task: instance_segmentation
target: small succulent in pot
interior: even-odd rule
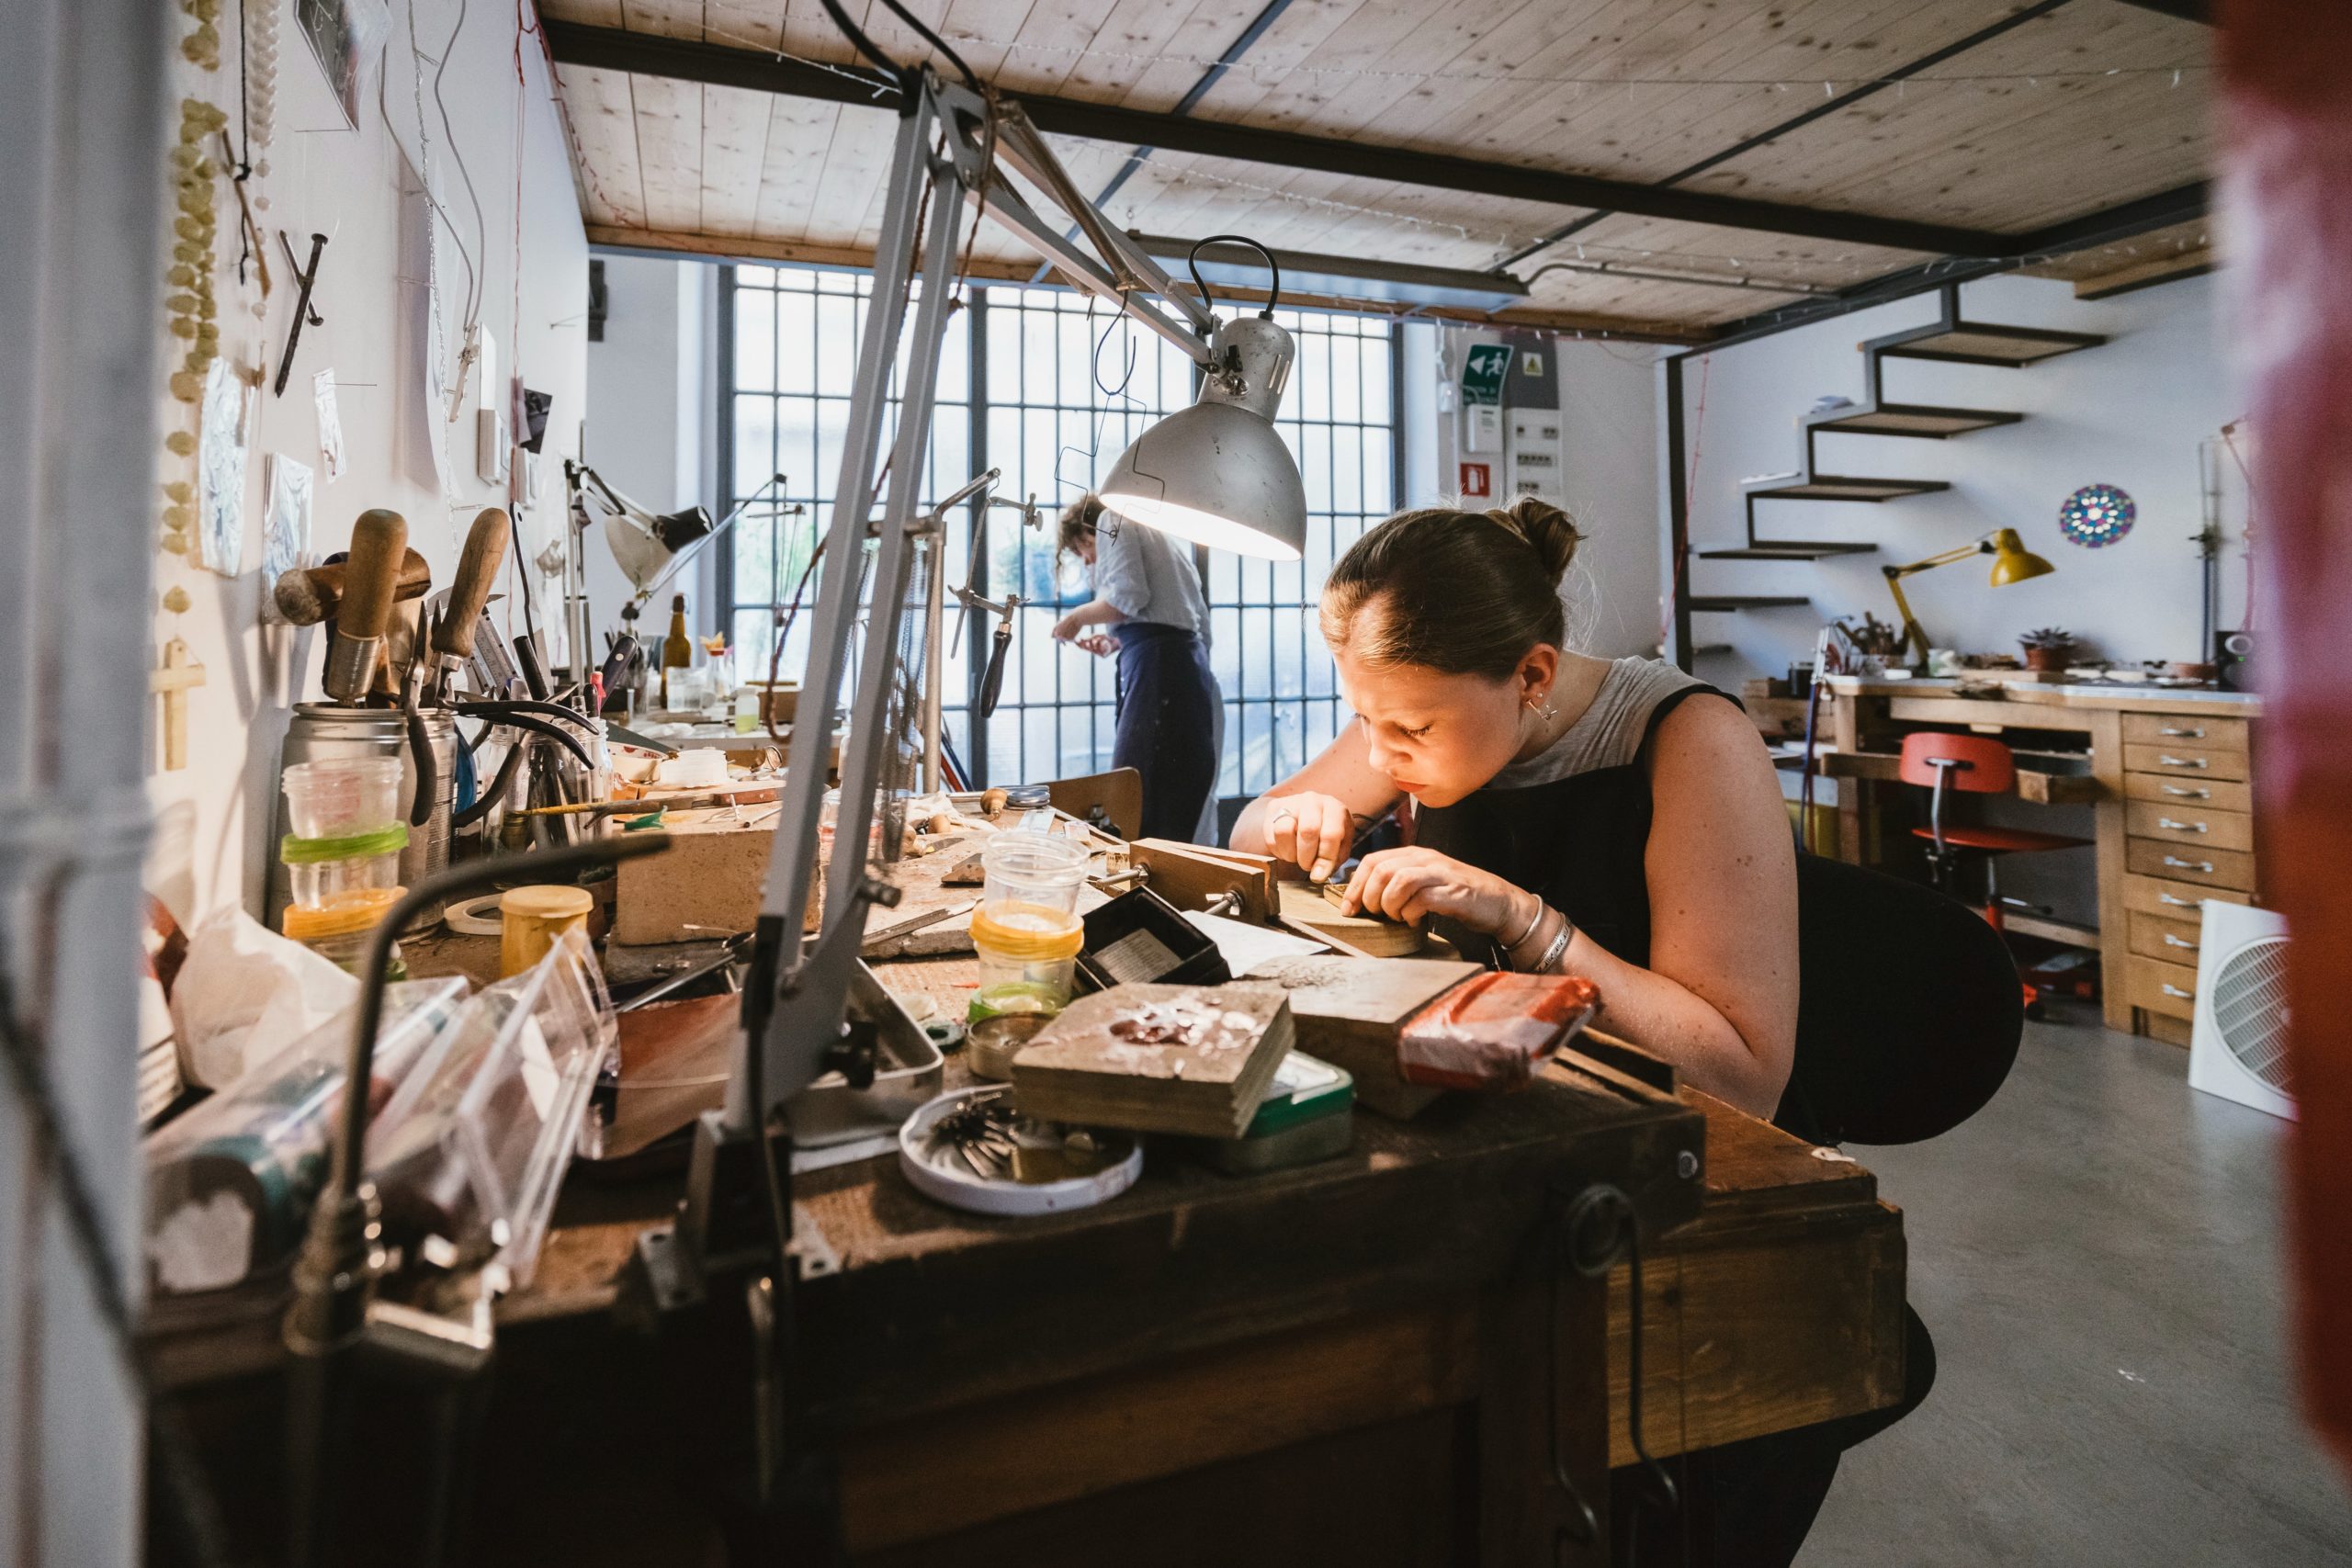
[[[2018,637],[2019,644],[2024,652],[2026,668],[2038,671],[2061,671],[2066,668],[2076,640],[2072,633],[2063,628],[2045,627],[2030,631]]]

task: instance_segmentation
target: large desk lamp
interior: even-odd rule
[[[679,1223],[639,1238],[639,1269],[659,1311],[710,1308],[748,1325],[765,1367],[790,1359],[793,1260],[785,1104],[820,1076],[838,1072],[855,1089],[871,1084],[876,1066],[876,1023],[850,1008],[869,908],[895,906],[899,893],[867,853],[877,800],[911,784],[922,748],[903,744],[921,692],[905,673],[929,661],[921,643],[931,617],[910,607],[910,586],[930,580],[943,529],[921,506],[941,354],[973,209],[1019,237],[1074,288],[1120,310],[1192,358],[1203,377],[1196,404],[1148,428],[1112,467],[1099,489],[1123,517],[1197,542],[1280,560],[1302,556],[1306,512],[1301,475],[1272,423],[1295,355],[1290,335],[1265,312],[1222,323],[1080,194],[1019,104],[994,95],[909,10],[890,6],[963,79],[891,62],[833,0],[822,1],[836,27],[875,67],[877,94],[895,90],[899,114],[872,279],[795,728],[829,736],[845,706],[858,717],[840,757],[838,814],[824,860],[820,928],[804,937],[804,913],[819,866],[824,768],[789,767],[776,817],[725,1107],[698,1122]],[[786,1374],[753,1379],[763,1497],[793,1491]],[[878,860],[895,860],[900,826],[884,813]]]
[[[1907,602],[1900,583],[1905,577],[1985,554],[1994,557],[1989,586],[2001,587],[2054,571],[2050,561],[2027,550],[2015,528],[2001,528],[1973,543],[1905,565],[1887,565],[1881,569],[1901,617],[1904,636],[1896,649],[1897,656],[1916,647],[1913,661],[1916,667],[1923,667],[1928,658],[1928,639]]]

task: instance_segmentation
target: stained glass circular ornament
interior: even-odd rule
[[[2075,491],[2061,506],[2058,522],[2061,531],[2071,543],[2096,549],[2117,542],[2130,532],[2136,518],[2136,504],[2127,493],[2111,485],[2093,484]]]

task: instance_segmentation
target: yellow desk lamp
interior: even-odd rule
[[[1977,555],[1994,556],[1989,585],[2001,587],[2054,571],[2050,561],[2027,550],[2015,528],[2002,528],[1987,535],[1975,542],[1905,565],[1883,566],[1882,570],[1901,616],[1905,635],[1896,650],[1898,656],[1916,644],[1916,664],[1925,666],[1929,643],[1900,587],[1900,579]]]

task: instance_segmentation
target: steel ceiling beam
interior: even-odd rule
[[[2019,240],[1997,232],[1701,192],[1691,192],[1427,152],[1200,119],[1046,96],[1010,95],[1046,132],[1092,140],[1573,208],[1589,208],[1713,226],[1972,258],[2003,258],[2019,253]],[[875,73],[647,34],[548,20],[542,23],[553,57],[560,63],[895,110],[900,102],[898,84]]]

